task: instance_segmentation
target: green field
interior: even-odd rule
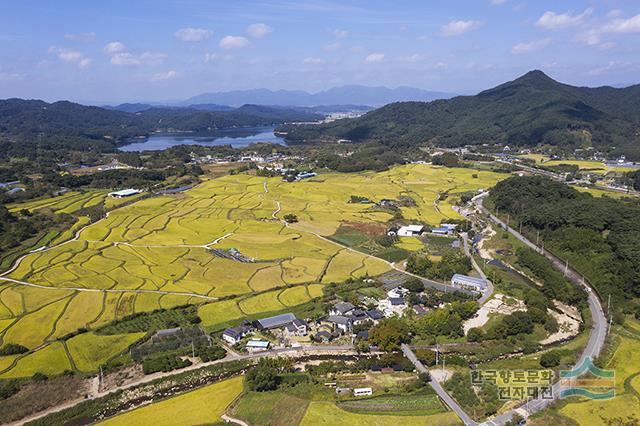
[[[299,425],[306,411],[309,401],[280,391],[274,391],[270,392],[246,392],[231,411],[231,415],[236,418],[243,420],[252,425],[273,426],[278,426]]]
[[[196,390],[174,397],[119,415],[98,424],[107,426],[144,425],[162,426],[207,424],[219,422],[227,407],[243,390],[243,377],[239,376],[227,380],[203,387]]]
[[[454,412],[448,412],[429,415],[380,415],[362,414],[354,413],[341,409],[331,402],[317,401],[312,401],[309,406],[300,424],[304,426],[327,425],[348,424],[354,426],[400,426],[423,425],[439,426],[450,425],[458,425],[462,424]]]
[[[460,194],[491,186],[507,175],[462,168],[448,168],[424,165],[404,165],[380,173],[366,172],[354,174],[327,173],[308,181],[288,183],[278,178],[264,178],[241,174],[207,180],[184,193],[143,199],[111,211],[107,217],[83,228],[85,219],[57,241],[66,242],[26,256],[7,277],[42,288],[11,282],[0,283],[0,319],[4,328],[0,333],[2,344],[19,343],[31,349],[40,348],[31,357],[44,351],[50,343],[83,327],[92,330],[131,314],[192,303],[198,304],[204,327],[212,328],[251,315],[284,310],[320,296],[323,284],[379,274],[390,270],[390,264],[369,254],[347,249],[341,244],[327,239],[345,222],[383,227],[393,215],[368,204],[350,203],[350,195],[361,195],[378,202],[381,198],[412,199],[411,207],[401,207],[403,217],[433,225],[458,216],[452,208]],[[85,191],[11,207],[35,209],[47,207],[59,212],[96,202],[105,192]],[[296,213],[300,222],[287,226],[279,219],[289,213]],[[236,249],[248,262],[240,262],[221,254]],[[90,360],[80,362],[83,371],[95,368],[102,359]],[[33,375],[20,360],[14,368],[24,375]],[[0,376],[17,375],[6,369],[0,370]],[[81,230],[76,240],[68,241],[74,231]],[[442,192],[448,192],[446,200],[438,201]],[[232,298],[216,303],[213,298]],[[50,368],[52,374],[63,370]],[[89,334],[89,340],[101,337]]]

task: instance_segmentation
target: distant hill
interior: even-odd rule
[[[623,88],[602,87],[598,88],[575,87],[557,82],[540,71],[532,71],[517,79],[472,96],[464,96],[430,102],[400,102],[387,105],[355,119],[340,120],[332,123],[312,126],[292,126],[280,129],[287,132],[291,141],[348,139],[354,141],[376,141],[388,145],[409,147],[426,144],[445,146],[456,146],[500,143],[518,146],[553,145],[568,149],[591,146],[617,153],[623,153],[640,161],[640,85]]]
[[[91,149],[101,151],[112,150],[126,139],[136,136],[143,136],[158,130],[176,130],[200,132],[235,127],[247,127],[275,125],[291,122],[308,122],[323,119],[323,115],[307,111],[280,107],[272,107],[249,105],[222,111],[213,111],[188,108],[149,107],[140,111],[132,104],[124,107],[136,112],[128,112],[92,106],[86,106],[66,101],[50,103],[39,100],[8,99],[0,101],[0,139],[17,142],[25,148],[36,147],[43,149]]]
[[[113,106],[107,105],[101,107],[106,109],[119,111],[133,113],[140,112],[153,107],[152,105],[143,103],[125,103]]]
[[[255,104],[276,106],[299,106],[306,107],[330,105],[345,105],[350,104],[372,106],[379,106],[398,101],[427,101],[450,98],[453,94],[441,92],[430,91],[408,87],[400,87],[393,89],[385,87],[372,87],[356,85],[338,87],[312,94],[304,91],[258,89],[207,93],[192,97],[184,101],[181,105],[206,104],[211,103],[238,106],[250,103]]]

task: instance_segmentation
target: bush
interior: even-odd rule
[[[28,348],[25,347],[21,345],[13,343],[9,343],[1,348],[0,349],[0,356],[15,355],[24,353],[28,352]]]
[[[0,400],[8,398],[18,392],[20,388],[18,381],[14,380],[2,380],[0,383]]]
[[[554,351],[550,351],[543,354],[540,359],[540,364],[542,367],[549,368],[558,366],[560,363],[561,357],[559,353]]]
[[[37,372],[32,376],[32,380],[33,380],[37,382],[43,382],[48,380],[48,376],[43,373],[39,372]]]
[[[298,218],[297,215],[293,214],[287,214],[285,215],[284,216],[284,220],[288,223],[294,223],[298,222]]]
[[[192,364],[190,360],[183,360],[175,355],[171,355],[163,354],[163,355],[148,357],[143,361],[143,370],[145,374],[151,374],[157,372],[168,372],[177,369],[186,367]]]
[[[481,328],[475,327],[472,328],[467,331],[467,341],[472,342],[479,342],[483,340],[485,336],[484,332]]]
[[[248,372],[246,379],[248,387],[251,390],[259,392],[274,390],[278,387],[280,380],[277,369],[273,367],[259,364]]]

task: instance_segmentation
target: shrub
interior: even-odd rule
[[[558,366],[560,363],[561,358],[559,353],[554,351],[550,351],[543,354],[540,359],[540,364],[542,367],[549,368]]]
[[[21,345],[13,343],[8,343],[8,344],[1,348],[0,349],[0,356],[15,355],[24,353],[28,352],[28,348],[25,347]]]

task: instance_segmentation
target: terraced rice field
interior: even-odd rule
[[[320,296],[323,284],[342,281],[351,277],[375,276],[392,268],[387,262],[346,248],[327,239],[345,221],[360,223],[387,222],[392,214],[366,204],[349,203],[350,195],[360,195],[375,201],[386,198],[410,197],[416,206],[402,207],[403,216],[434,225],[459,215],[452,209],[458,194],[492,186],[506,175],[467,169],[452,169],[422,165],[405,165],[382,173],[325,174],[303,182],[285,183],[281,179],[236,175],[207,180],[185,193],[147,198],[111,211],[106,218],[82,229],[77,238],[26,256],[6,277],[9,281],[0,282],[0,344],[20,343],[34,352],[11,361],[8,367],[0,369],[0,377],[34,374],[36,366],[27,359],[70,353],[71,359],[49,365],[52,375],[70,367],[90,372],[107,359],[97,360],[73,350],[73,339],[66,342],[66,350],[54,341],[80,328],[93,329],[129,314],[191,303],[202,304],[199,311],[205,326],[211,328],[249,315],[282,310]],[[35,209],[45,207],[58,211],[93,202],[102,192],[79,194],[68,193],[51,201],[40,200],[25,208]],[[100,336],[88,333],[82,344],[101,348]],[[213,253],[212,247],[225,253],[235,248],[245,261]],[[295,213],[300,222],[288,225],[280,220],[287,213]],[[133,336],[120,336],[121,341],[113,346],[125,350]],[[444,191],[449,195],[445,201],[438,201]],[[0,359],[0,367],[8,362]]]
[[[11,212],[16,212],[25,209],[32,212],[41,209],[48,209],[56,213],[65,213],[70,214],[85,208],[97,205],[103,202],[107,208],[116,207],[123,203],[128,202],[140,197],[142,193],[130,198],[117,199],[108,197],[108,190],[85,190],[83,191],[70,191],[58,196],[39,199],[21,203],[8,204],[7,207]]]

